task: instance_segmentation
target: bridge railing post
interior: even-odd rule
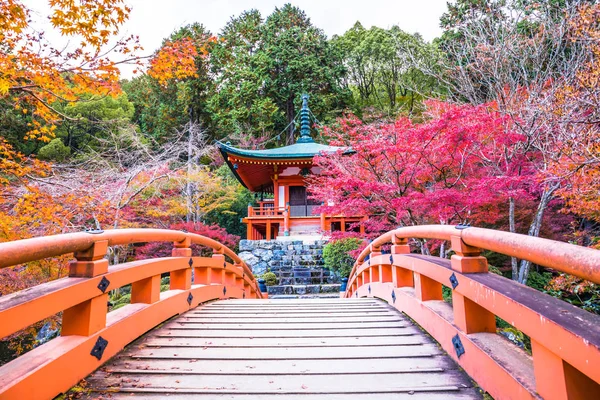
[[[452,300],[455,324],[464,332],[468,334],[472,333],[483,332],[496,333],[496,322],[495,315],[478,304],[453,290],[452,293]],[[451,241],[452,249],[456,254],[452,255],[451,260],[451,266],[453,270],[463,273],[488,273],[488,267],[487,259],[481,255],[481,249],[465,244],[460,236],[452,236]]]
[[[76,260],[69,262],[69,277],[85,277],[89,278],[104,274],[108,271],[109,260],[105,258],[108,250],[108,240],[102,240],[94,243],[91,247],[86,250],[73,253]]]
[[[235,286],[236,286],[243,290],[245,289],[244,280],[243,275],[244,277],[244,269],[242,265],[236,262],[232,267],[238,271],[240,275],[236,275],[235,280]]]
[[[375,264],[374,261],[375,257],[378,257],[382,255],[381,248],[376,246],[371,245],[370,260],[371,260],[370,265],[368,269],[369,273],[369,282],[380,282],[380,269],[381,265],[379,263]]]
[[[192,266],[189,268],[170,272],[170,290],[186,290],[191,288],[191,278]],[[191,239],[187,237],[181,242],[175,242],[172,251],[172,257],[187,257],[192,258]]]
[[[217,284],[221,284],[225,285],[225,269],[219,268],[210,268],[208,273],[209,273],[210,284],[214,283]],[[212,257],[215,264],[221,267],[225,265],[225,256],[222,251],[214,251]]]
[[[414,287],[414,276],[412,271],[403,268],[392,266],[392,277],[394,286],[399,287]],[[392,236],[391,256],[393,259],[393,255],[398,254],[410,254],[410,247],[408,243],[408,239],[404,238],[400,238],[395,235]]]
[[[108,294],[100,294],[99,296],[85,301],[69,308],[63,311],[61,333],[62,336],[78,335],[85,336],[91,335],[101,330],[106,326]],[[108,250],[108,240],[96,241],[90,248],[83,251],[79,251],[74,253],[76,260],[69,262],[69,277],[83,277],[90,278],[107,273],[109,261],[105,257]]]

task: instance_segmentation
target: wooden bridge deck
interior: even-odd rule
[[[305,299],[299,300],[232,300],[218,301],[192,310],[150,332],[119,354],[87,379],[91,398],[164,398],[265,399],[269,398],[358,400],[403,399],[478,399],[482,397],[470,380],[436,344],[407,318],[383,302],[372,299]]]

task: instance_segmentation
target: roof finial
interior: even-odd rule
[[[302,108],[300,114],[301,119],[300,128],[301,126],[300,133],[300,137],[297,141],[297,143],[310,143],[314,142],[310,134],[310,111],[308,105],[308,98],[309,98],[308,94],[302,94]]]

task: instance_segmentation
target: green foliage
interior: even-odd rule
[[[572,275],[561,273],[550,280],[546,287],[547,293],[555,297],[568,302],[576,306],[600,315],[600,285],[582,279]]]
[[[452,289],[444,285],[442,285],[442,293],[443,301],[447,303],[452,304]]]
[[[128,127],[134,114],[134,104],[130,101],[126,93],[116,97],[107,96],[99,99],[89,98],[79,102],[57,105],[57,110],[68,117],[57,128],[56,133],[70,149],[85,151],[89,147],[96,150],[101,146],[100,141],[113,135],[119,135],[124,128]]]
[[[552,278],[552,274],[549,272],[544,272],[530,271],[527,280],[527,286],[531,287],[540,291],[545,291]]]
[[[489,265],[488,268],[489,272],[492,273],[502,276],[505,276],[499,268],[492,265]]]
[[[70,156],[71,150],[69,147],[65,146],[60,138],[55,138],[46,145],[40,149],[38,153],[38,157],[42,160],[61,162],[68,158]]]
[[[285,115],[285,125],[293,120],[301,102],[300,97],[302,93],[309,93],[311,97],[311,109],[321,121],[326,120],[326,111],[337,110],[341,111],[351,99],[349,90],[341,84],[345,71],[340,54],[331,46],[322,30],[314,27],[305,12],[287,3],[282,8],[278,8],[266,19],[261,31],[261,43],[256,58],[257,69],[264,71],[265,94],[270,97]],[[291,144],[291,130],[288,130],[287,144]]]
[[[126,305],[130,304],[131,300],[131,294],[125,294],[121,296],[119,296],[116,300],[112,301],[111,301],[113,305],[111,309],[111,311],[117,310],[118,309]]]
[[[211,44],[210,39],[212,35],[202,24],[195,23],[184,26],[172,33],[163,43],[183,38],[190,38],[194,43],[199,54],[194,60],[196,68],[196,77],[187,78],[183,80],[172,80],[166,85],[161,85],[153,78],[146,74],[121,83],[124,90],[136,107],[133,119],[143,132],[155,139],[160,144],[168,142],[175,132],[191,120],[196,123],[201,123],[204,128],[212,128],[211,122],[212,117],[207,105],[211,96],[215,93],[215,84],[211,72],[210,58],[203,55],[205,51],[211,52]]]
[[[330,242],[323,247],[323,256],[325,267],[335,271],[341,277],[348,277],[350,273],[355,260],[349,253],[360,248],[361,240],[354,238],[345,238]]]
[[[230,20],[223,30],[217,43],[211,53],[211,62],[217,77],[217,90],[208,102],[216,131],[230,138],[232,134],[249,133],[256,137],[282,131],[295,117],[301,103],[301,95],[308,92],[311,96],[311,109],[318,119],[326,122],[339,115],[351,99],[351,93],[343,84],[345,69],[341,61],[341,55],[331,46],[323,32],[314,26],[304,12],[288,4],[278,8],[264,20],[257,10],[249,10]],[[292,126],[288,131],[287,143],[291,142]]]
[[[496,323],[497,331],[508,340],[512,342],[526,351],[531,355],[531,341],[530,337],[526,335],[522,332],[504,320],[496,316]]]
[[[358,22],[342,36],[334,36],[331,43],[342,55],[344,64],[348,71],[348,78],[356,97],[357,115],[361,114],[361,108],[373,108],[375,112],[393,116],[402,113],[411,115],[420,112],[423,98],[442,91],[438,80],[424,74],[421,70],[434,68],[441,54],[435,45],[426,43],[419,34],[408,34],[395,25],[388,30],[376,27],[366,29]]]
[[[170,275],[169,277],[168,275],[161,278],[160,292],[162,292],[170,290]]]
[[[260,277],[265,280],[266,287],[267,286],[272,286],[277,284],[277,277],[275,273],[271,272],[266,272]]]

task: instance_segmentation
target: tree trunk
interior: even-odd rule
[[[545,187],[543,192],[535,215],[528,232],[528,236],[538,237],[542,224],[543,216],[549,202],[552,199],[554,191],[560,186],[557,184],[550,187]],[[531,262],[526,260],[521,260],[519,271],[518,282],[526,284],[531,264]]]
[[[515,200],[512,196],[509,199],[509,229],[511,233],[516,233],[515,222]],[[517,281],[519,272],[518,267],[518,259],[515,257],[511,257],[512,277],[513,280]]]
[[[188,142],[187,169],[186,192],[186,222],[189,223],[192,221],[193,208],[192,201],[192,181],[191,183],[192,169],[192,143],[193,139],[192,135],[193,133],[192,124],[190,120],[190,126],[188,132]]]

